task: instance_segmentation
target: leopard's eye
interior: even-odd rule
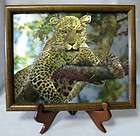
[[[82,29],[78,29],[80,30],[76,30],[76,33],[81,33],[82,31]]]
[[[59,31],[63,33],[67,33],[67,30],[63,29],[59,29]]]

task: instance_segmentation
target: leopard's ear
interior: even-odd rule
[[[89,15],[85,15],[81,17],[80,20],[82,25],[86,25],[91,22],[91,16]]]
[[[59,19],[55,17],[52,17],[49,22],[49,25],[54,26],[55,26],[59,23]]]

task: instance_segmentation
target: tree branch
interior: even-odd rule
[[[118,66],[118,70],[117,68],[113,69],[117,71],[118,72],[115,72],[112,70],[108,68],[108,66],[101,65],[95,66],[75,66],[77,65],[66,66],[58,70],[52,75],[52,79],[63,79],[71,81],[77,80],[75,81],[84,81],[92,83],[110,79],[122,78],[123,76],[128,74],[128,64],[124,62],[122,62],[123,72]]]

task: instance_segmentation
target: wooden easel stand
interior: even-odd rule
[[[107,103],[103,103],[102,106],[102,110],[100,111],[86,111],[90,117],[97,127],[99,129],[103,132],[105,133],[107,132],[102,123],[105,121],[107,121],[112,117],[111,113],[109,109],[109,107]],[[37,108],[37,114],[35,116],[35,120],[38,122],[43,124],[43,126],[40,132],[42,134],[44,134],[46,131],[47,133],[47,131],[55,118],[58,112],[59,111],[52,112],[54,111],[46,111],[44,110],[44,106],[43,104],[39,104]],[[78,112],[76,111],[67,111],[72,115],[74,115]]]

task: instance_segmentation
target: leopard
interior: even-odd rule
[[[62,68],[69,65],[88,66],[93,66],[97,65],[101,63],[101,61],[95,54],[93,49],[89,48],[87,44],[86,45],[87,35],[87,27],[88,25],[91,21],[91,16],[89,15],[85,15],[79,18],[74,16],[65,16],[60,19],[54,17],[50,19],[50,25],[54,26],[55,30],[54,30],[52,35],[48,40],[43,50],[37,58],[33,63],[33,64],[29,66],[22,71],[17,72],[15,76],[15,96],[18,97],[22,91],[25,86],[30,83],[30,86],[32,86],[33,90],[37,92],[41,101],[44,103],[52,104],[53,103],[66,103],[70,102],[73,98],[77,96],[84,87],[86,83],[82,81],[71,81],[61,80],[57,79],[57,80],[51,78],[53,74],[53,73]],[[121,70],[123,68],[119,65]]]

